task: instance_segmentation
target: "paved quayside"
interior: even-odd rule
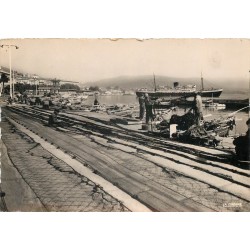
[[[52,169],[68,179],[69,172],[73,172],[75,177],[71,180],[76,185],[87,172],[94,173],[96,177],[102,177],[104,181],[98,183],[97,187],[116,202],[115,211],[170,211],[250,211],[249,198],[249,170],[240,169],[226,162],[228,155],[225,151],[204,148],[196,146],[161,140],[115,127],[105,121],[88,118],[75,114],[66,114],[62,116],[75,121],[74,129],[60,131],[44,126],[41,120],[48,116],[49,112],[28,108],[19,111],[17,107],[12,109],[4,109],[5,120],[2,125],[3,135],[3,140],[7,147],[9,155],[16,168],[18,168],[13,159],[23,153],[21,149],[11,154],[11,140],[8,139],[10,135],[15,136],[22,134],[24,138],[28,138],[36,145],[35,141],[40,143],[32,150],[41,149],[45,155],[43,159],[51,166],[47,158],[52,157],[59,164],[58,168],[52,167]],[[36,186],[40,187],[47,178],[47,187],[48,193],[55,193],[50,201],[57,206],[57,192],[53,191],[56,187],[60,190],[61,184],[65,185],[64,194],[70,193],[70,185],[68,191],[66,182],[56,182],[57,178],[51,179],[50,172],[44,171],[40,174],[41,169],[36,166],[37,175],[34,182],[29,175],[25,180],[36,194],[38,198],[42,201],[41,193],[34,191]],[[67,211],[113,211],[112,207],[105,203],[106,207],[101,205],[96,210],[90,207],[85,210],[68,208]],[[118,188],[117,192],[110,188],[105,188],[105,181]],[[16,160],[24,172],[28,170],[23,161]],[[61,154],[47,152],[52,148],[61,150]],[[78,167],[69,166],[68,157],[72,162],[77,161]],[[31,150],[33,155],[29,154],[27,160],[37,155]],[[14,126],[12,133],[8,130],[8,126]],[[117,195],[122,189],[125,193],[121,196]],[[62,165],[66,167],[66,171],[60,171]],[[78,193],[78,197],[85,197],[82,201],[88,198]],[[91,190],[88,197],[93,194],[93,186]],[[230,204],[241,204],[238,206],[230,206]],[[137,200],[138,206],[136,204],[133,200]],[[34,166],[29,168],[33,171]],[[84,171],[81,165],[86,168]],[[48,205],[47,209],[52,208]]]
[[[2,126],[4,141],[7,146],[9,156],[13,165],[9,164],[7,167],[5,162],[2,163],[2,181],[1,186],[6,194],[5,199],[8,211],[130,211],[120,201],[111,196],[98,185],[87,178],[77,173],[68,165],[51,154],[25,134],[21,132],[7,122],[2,122]],[[11,168],[19,173],[19,180],[15,187],[13,187],[14,178],[8,178],[13,176],[13,173],[8,173]],[[6,159],[7,157],[6,152],[2,152]],[[20,180],[26,182],[20,184]],[[32,200],[29,196],[34,196]],[[26,194],[31,192],[31,195]]]

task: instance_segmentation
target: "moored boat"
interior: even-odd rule
[[[223,91],[223,89],[222,88],[218,89],[204,89],[203,83],[203,79],[201,76],[201,90],[197,90],[196,85],[179,86],[179,82],[174,82],[172,88],[169,88],[157,89],[155,82],[155,75],[154,77],[154,81],[155,89],[153,90],[149,90],[145,88],[143,89],[139,89],[135,92],[138,97],[145,94],[146,93],[149,95],[151,99],[165,98],[167,97],[171,99],[173,97],[188,97],[193,96],[195,92],[199,92],[199,94],[203,97],[219,97]]]

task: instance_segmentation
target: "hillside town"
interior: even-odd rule
[[[87,95],[94,95],[95,93],[103,95],[135,95],[135,92],[132,90],[127,90],[121,89],[116,86],[111,86],[106,88],[102,87],[94,86],[90,86],[86,84],[75,81],[60,80],[55,78],[44,78],[35,74],[23,73],[13,70],[12,73],[13,81],[15,90],[15,94],[21,93],[21,94],[25,93],[32,96],[32,95],[41,96],[48,94],[56,94],[64,92],[72,92],[83,93]],[[0,66],[1,82],[1,94],[9,94],[9,68]]]

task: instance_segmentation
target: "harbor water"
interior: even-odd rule
[[[138,105],[138,98],[134,95],[101,95],[97,97],[100,104],[111,105],[121,104],[126,105]],[[246,122],[248,119],[248,109],[245,109],[245,110],[237,112],[235,118],[236,116],[236,125],[233,131],[231,131],[231,135],[243,134],[247,131],[247,127]],[[205,120],[211,120],[216,119],[222,117],[226,117],[234,112],[235,110],[230,109],[230,110],[225,109],[207,108],[203,108],[203,113],[205,117]],[[190,108],[178,108],[173,112],[176,114],[181,115],[185,113]],[[94,96],[89,96],[85,103],[89,105],[93,105],[94,101]],[[245,97],[239,95],[237,95],[239,99],[242,99],[246,97],[244,96]],[[231,97],[231,95],[226,95],[227,99]]]

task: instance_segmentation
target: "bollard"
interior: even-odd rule
[[[148,124],[142,124],[142,130],[148,130]]]
[[[0,196],[1,198],[5,197],[5,192],[0,192]]]
[[[172,138],[172,136],[175,132],[176,133],[177,128],[176,130],[177,126],[177,124],[170,124],[170,138]]]

